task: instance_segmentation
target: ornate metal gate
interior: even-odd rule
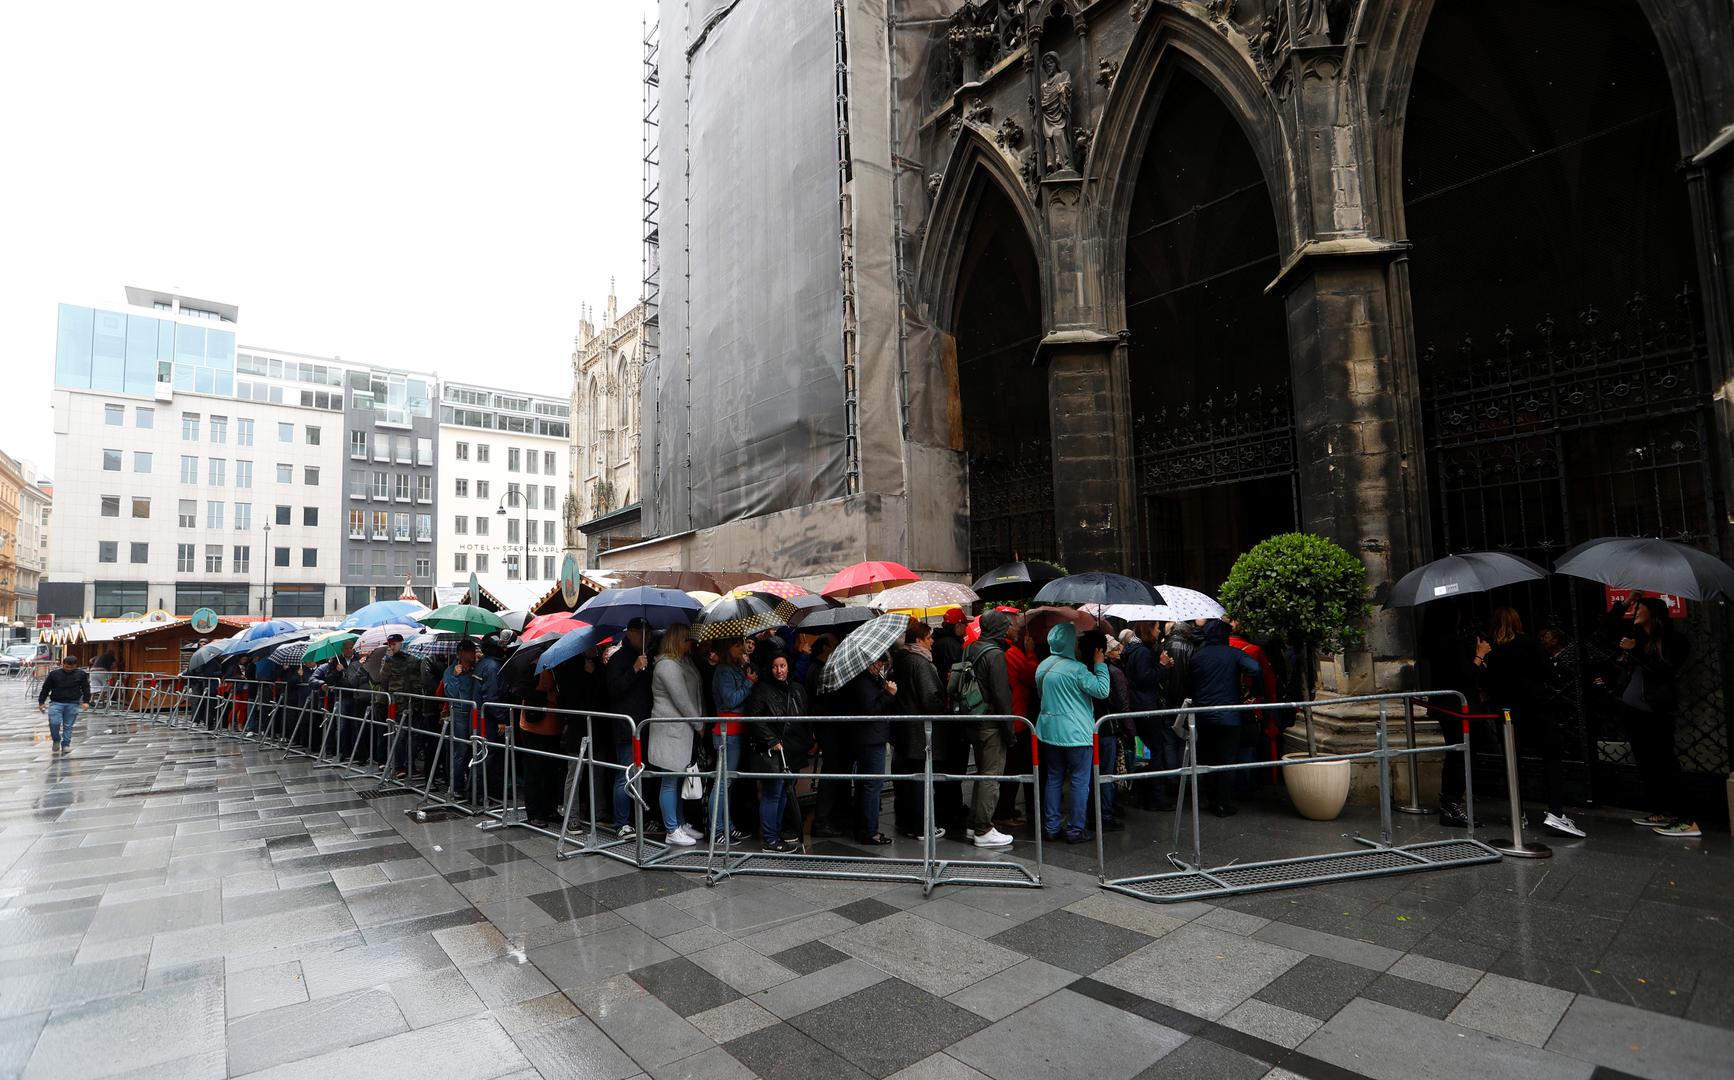
[[[1591,306],[1563,325],[1546,314],[1524,333],[1505,326],[1488,338],[1463,337],[1450,356],[1428,345],[1421,358],[1436,554],[1466,550],[1505,550],[1548,564],[1568,547],[1597,536],[1654,535],[1716,551],[1718,518],[1710,439],[1707,345],[1691,290],[1685,288],[1661,303],[1639,294],[1611,311]],[[1614,702],[1592,682],[1598,663],[1593,627],[1605,609],[1601,589],[1559,578],[1516,597],[1533,630],[1549,620],[1573,631],[1577,674],[1560,708],[1581,756],[1576,799],[1609,801],[1631,778],[1616,767],[1629,762],[1629,750],[1613,718]],[[1727,774],[1730,739],[1726,684],[1727,620],[1719,605],[1692,605],[1683,629],[1692,642],[1692,657],[1681,677],[1682,703],[1676,738],[1685,768],[1694,772]]]
[[[1021,558],[1051,561],[1057,557],[1055,532],[1051,450],[1045,438],[1021,443],[1002,453],[968,455],[968,480],[971,576],[979,576],[1008,561]]]

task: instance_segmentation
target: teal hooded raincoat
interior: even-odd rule
[[[1050,628],[1047,638],[1050,654],[1037,668],[1036,681],[1040,692],[1041,706],[1037,722],[1037,737],[1043,745],[1075,747],[1092,745],[1095,726],[1093,701],[1107,698],[1112,687],[1106,663],[1092,667],[1076,658],[1077,628],[1068,621]]]

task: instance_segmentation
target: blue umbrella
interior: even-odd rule
[[[252,625],[230,640],[245,640],[250,641],[263,639],[300,630],[300,625],[285,619],[271,619]]]
[[[583,655],[597,644],[609,639],[611,631],[595,625],[591,625],[564,633],[537,658],[534,673],[539,674],[566,661]]]
[[[311,637],[313,632],[289,624],[292,628],[285,632],[270,635],[249,637],[238,636],[222,643],[224,656],[268,653],[283,645]]]
[[[621,589],[606,589],[581,606],[575,614],[595,626],[618,629],[626,627],[632,620],[643,619],[652,629],[663,630],[672,625],[691,625],[702,610],[702,605],[683,591],[644,586]]]
[[[370,603],[351,613],[339,623],[339,629],[365,629],[389,623],[402,623],[419,626],[413,616],[427,611],[426,607],[417,601],[399,600],[387,600]]]

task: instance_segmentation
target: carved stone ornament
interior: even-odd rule
[[[1012,116],[1005,116],[995,136],[995,142],[1004,150],[1013,151],[1022,144],[1024,137],[1024,131]]]
[[[1141,20],[1148,8],[1149,4],[1149,0],[1134,0],[1130,7],[1129,12],[1130,17],[1133,22],[1137,22]]]
[[[1074,146],[1075,160],[1081,165],[1087,161],[1089,150],[1092,144],[1092,133],[1088,130],[1080,128],[1074,132]]]
[[[1064,69],[1056,52],[1044,52],[1041,58],[1041,82],[1038,108],[1046,170],[1050,174],[1075,173],[1073,154],[1073,89],[1071,77]]]
[[[926,179],[926,187],[930,197],[935,199],[944,179],[943,173],[934,172],[928,175]]]
[[[973,97],[964,113],[964,119],[968,122],[983,125],[991,125],[993,109],[979,97]]]
[[[1027,190],[1033,194],[1037,186],[1038,181],[1035,156],[1037,152],[1032,148],[1021,153],[1019,161],[1019,174]]]
[[[1097,83],[1105,87],[1112,84],[1118,73],[1120,65],[1117,60],[1109,59],[1101,59],[1098,64],[1098,72],[1096,78]]]

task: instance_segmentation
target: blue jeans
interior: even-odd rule
[[[782,779],[760,780],[761,790],[759,804],[760,827],[763,843],[770,844],[780,839],[782,822],[788,804],[789,782]]]
[[[448,781],[451,791],[459,798],[467,798],[469,779],[468,763],[471,755],[469,741],[472,733],[473,707],[468,702],[451,705],[450,715]]]
[[[685,778],[682,774],[671,774],[661,778],[659,793],[659,804],[666,832],[672,835],[682,825],[679,803],[679,789]]]
[[[79,712],[79,704],[75,702],[50,702],[47,711],[52,741],[57,745],[69,746],[72,736],[73,727]]]
[[[1062,780],[1069,786],[1071,797],[1064,821],[1064,832],[1067,837],[1076,837],[1086,832],[1085,813],[1089,802],[1087,791],[1092,776],[1092,748],[1088,746],[1055,746],[1044,743],[1042,747],[1043,759],[1043,826],[1045,835],[1051,837],[1061,833],[1061,800]]]
[[[880,832],[879,823],[883,778],[864,778],[857,781],[858,801],[858,821],[859,837],[864,839],[873,837]],[[884,744],[857,746],[855,760],[857,773],[865,774],[886,772],[886,748]]]
[[[726,770],[731,773],[738,768],[742,744],[742,736],[712,734],[712,745],[725,756]],[[714,827],[718,835],[724,835],[732,831],[726,801],[720,816],[714,817]],[[713,805],[719,785],[713,783],[706,799],[705,814],[707,823],[713,822],[713,815],[718,814]],[[725,778],[724,784],[732,783]]]
[[[1101,773],[1105,776],[1113,776],[1118,754],[1118,736],[1103,735],[1099,740]],[[1116,819],[1116,802],[1117,792],[1114,782],[1096,786],[1094,790],[1101,801],[1101,815],[1104,823]]]

